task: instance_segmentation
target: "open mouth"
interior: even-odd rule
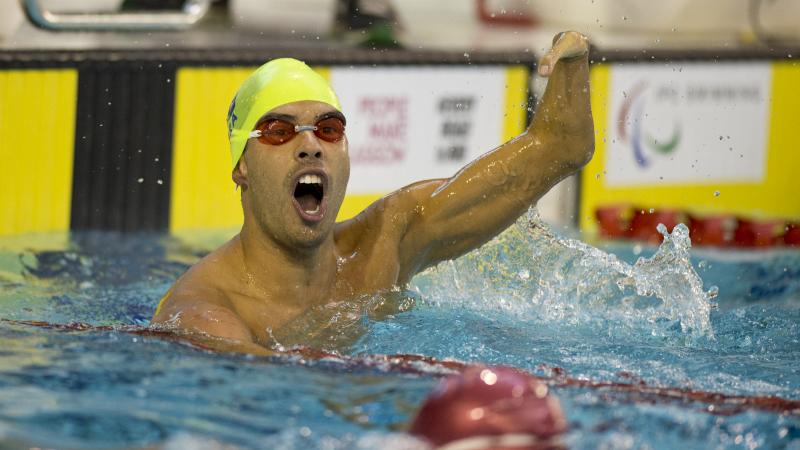
[[[325,195],[325,185],[323,175],[315,173],[301,175],[297,180],[293,194],[295,206],[303,219],[310,221],[317,221],[321,220],[324,214],[325,206],[324,201]]]

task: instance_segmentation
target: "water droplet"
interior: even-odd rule
[[[144,179],[142,178],[138,178],[137,181],[139,183],[143,183]]]
[[[718,197],[720,196],[720,192],[719,190],[715,190],[713,195],[715,196],[713,197]]]
[[[157,182],[157,184],[162,185],[163,183],[164,182],[160,179],[158,179]]]

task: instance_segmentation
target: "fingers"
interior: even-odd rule
[[[551,47],[551,48],[540,60],[538,66],[538,71],[540,76],[547,77],[551,74],[556,63],[558,58],[555,47]]]
[[[588,39],[580,33],[572,31],[568,31],[560,33],[554,37],[553,44],[546,54],[541,58],[538,67],[538,71],[541,76],[547,77],[552,73],[556,64],[559,60],[579,56],[587,53],[589,48],[588,43]]]

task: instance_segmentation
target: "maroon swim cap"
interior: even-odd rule
[[[411,425],[410,432],[426,439],[435,445],[454,449],[537,449],[560,448],[552,438],[566,430],[566,421],[557,399],[549,393],[548,387],[529,374],[514,368],[506,367],[471,367],[459,374],[445,379],[431,392]]]

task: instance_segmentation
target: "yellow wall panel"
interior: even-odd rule
[[[170,204],[170,230],[178,230],[192,228],[221,228],[242,224],[242,215],[239,196],[231,179],[230,156],[227,136],[226,115],[231,100],[242,81],[251,73],[254,68],[180,68],[177,73],[172,171],[172,184]]]
[[[592,65],[590,73],[591,105],[595,131],[595,152],[593,158],[582,170],[579,225],[582,230],[592,232],[597,231],[597,225],[594,218],[594,209],[606,200],[602,198],[605,191],[602,175],[604,168],[605,155],[608,132],[606,127],[608,114],[608,95],[610,91],[610,71],[608,65]]]
[[[592,105],[596,134],[595,156],[582,172],[580,219],[580,229],[589,232],[597,232],[597,225],[594,213],[598,207],[616,204],[630,204],[644,208],[673,208],[700,214],[726,213],[755,218],[800,219],[800,178],[796,175],[800,164],[800,154],[797,150],[796,132],[800,115],[800,64],[785,62],[775,62],[772,69],[772,93],[770,102],[766,170],[764,180],[759,183],[665,184],[656,186],[610,187],[605,184],[604,174],[606,155],[607,130],[609,103],[609,97],[614,87],[610,85],[610,65],[594,65],[591,71]],[[719,197],[713,195],[716,189],[720,192]]]
[[[337,221],[345,220],[354,217],[364,210],[374,202],[384,196],[386,194],[377,193],[372,194],[350,194],[346,195],[339,212],[337,216]]]
[[[74,134],[77,88],[77,71],[73,69],[47,69],[43,70],[0,70],[0,234],[11,234],[33,232],[64,231],[69,229],[74,145]]]
[[[752,201],[754,205],[761,205],[766,215],[797,219],[800,219],[800,178],[797,173],[800,168],[800,145],[797,138],[800,125],[800,65],[795,62],[778,62],[773,64],[773,74],[768,148],[769,156],[763,195],[754,195]]]
[[[527,115],[527,111],[529,70],[521,66],[511,67],[506,70],[506,80],[505,113],[503,121],[503,131],[502,142],[506,142],[520,134],[525,128]]]

